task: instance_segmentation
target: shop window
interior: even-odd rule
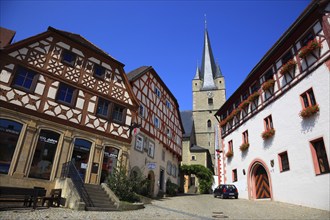
[[[289,163],[289,161],[287,151],[286,151],[282,153],[281,153],[278,155],[279,159],[280,172],[282,172],[290,170]]]
[[[90,151],[92,144],[91,142],[83,139],[77,138],[76,138],[74,142],[74,148],[72,156],[72,160],[71,160],[75,165],[77,169],[79,174],[83,181],[84,181],[86,173],[86,171],[89,159]]]
[[[101,183],[105,182],[107,179],[107,177],[111,175],[117,167],[117,164],[119,151],[117,148],[106,146],[104,151],[104,155],[102,168],[101,177]]]
[[[75,63],[76,58],[76,54],[75,54],[72,52],[67,50],[63,50],[62,55],[62,57],[61,62],[69,66],[73,67]]]
[[[232,170],[232,176],[233,182],[237,182],[238,181],[237,174],[237,169],[233,169],[235,170]]]
[[[34,178],[50,180],[50,177],[54,161],[54,157],[57,149],[58,143],[60,136],[61,135],[57,133],[49,130],[41,130],[38,139],[36,148],[34,154],[31,167],[29,174],[29,177]]]
[[[74,106],[75,101],[76,99],[77,93],[77,89],[74,88],[70,86],[63,83],[60,83],[57,93],[56,97],[56,101],[63,104],[68,105],[71,107]]]
[[[11,164],[12,160],[17,144],[22,128],[22,124],[18,123],[14,121],[4,119],[0,119],[0,137],[1,135],[0,142],[0,173],[7,174],[8,174]]]
[[[26,68],[20,67],[18,67],[13,80],[12,85],[13,87],[18,89],[30,93],[34,92],[37,82],[39,74],[38,74],[35,72]]]
[[[315,172],[317,174],[322,174],[329,173],[330,171],[328,159],[326,150],[323,138],[316,140],[311,142],[311,149],[314,166]]]
[[[101,79],[104,79],[105,73],[105,68],[99,65],[95,64],[94,65],[94,71],[93,69],[94,74],[93,72],[94,77]]]

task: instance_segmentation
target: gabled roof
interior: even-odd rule
[[[206,152],[209,150],[207,149],[197,145],[193,145],[190,147],[190,151],[193,152]]]
[[[183,125],[185,131],[185,135],[184,133],[183,138],[187,138],[190,137],[193,127],[193,122],[192,111],[184,111],[180,112]]]
[[[120,65],[124,66],[124,64],[120,62],[104,51],[99,48],[89,41],[83,37],[81,35],[65,31],[53,28],[54,27],[49,26],[48,29],[48,31],[52,31],[70,39],[100,54],[109,58],[109,57],[113,60],[120,64]]]

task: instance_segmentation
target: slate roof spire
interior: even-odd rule
[[[217,87],[215,86],[214,79],[222,76],[222,74],[220,68],[215,62],[213,55],[209,38],[207,28],[206,18],[205,20],[204,43],[204,46],[202,58],[201,73],[200,72],[201,78],[202,81],[203,79],[203,83],[202,90],[216,89]]]

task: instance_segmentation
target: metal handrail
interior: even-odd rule
[[[71,178],[72,181],[81,198],[82,198],[85,203],[87,207],[94,207],[94,205],[88,194],[85,187],[84,186],[84,182],[79,174],[79,173],[75,165],[72,161],[71,161],[64,163],[62,167],[61,178],[61,179],[70,178]]]

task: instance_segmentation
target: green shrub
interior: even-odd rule
[[[188,175],[195,174],[199,181],[199,191],[200,193],[204,193],[206,194],[210,192],[213,182],[213,174],[211,170],[201,165],[182,165],[180,168],[182,173],[185,175]]]
[[[166,194],[170,196],[175,196],[177,194],[179,186],[176,184],[174,182],[173,184],[169,178],[166,183]]]

